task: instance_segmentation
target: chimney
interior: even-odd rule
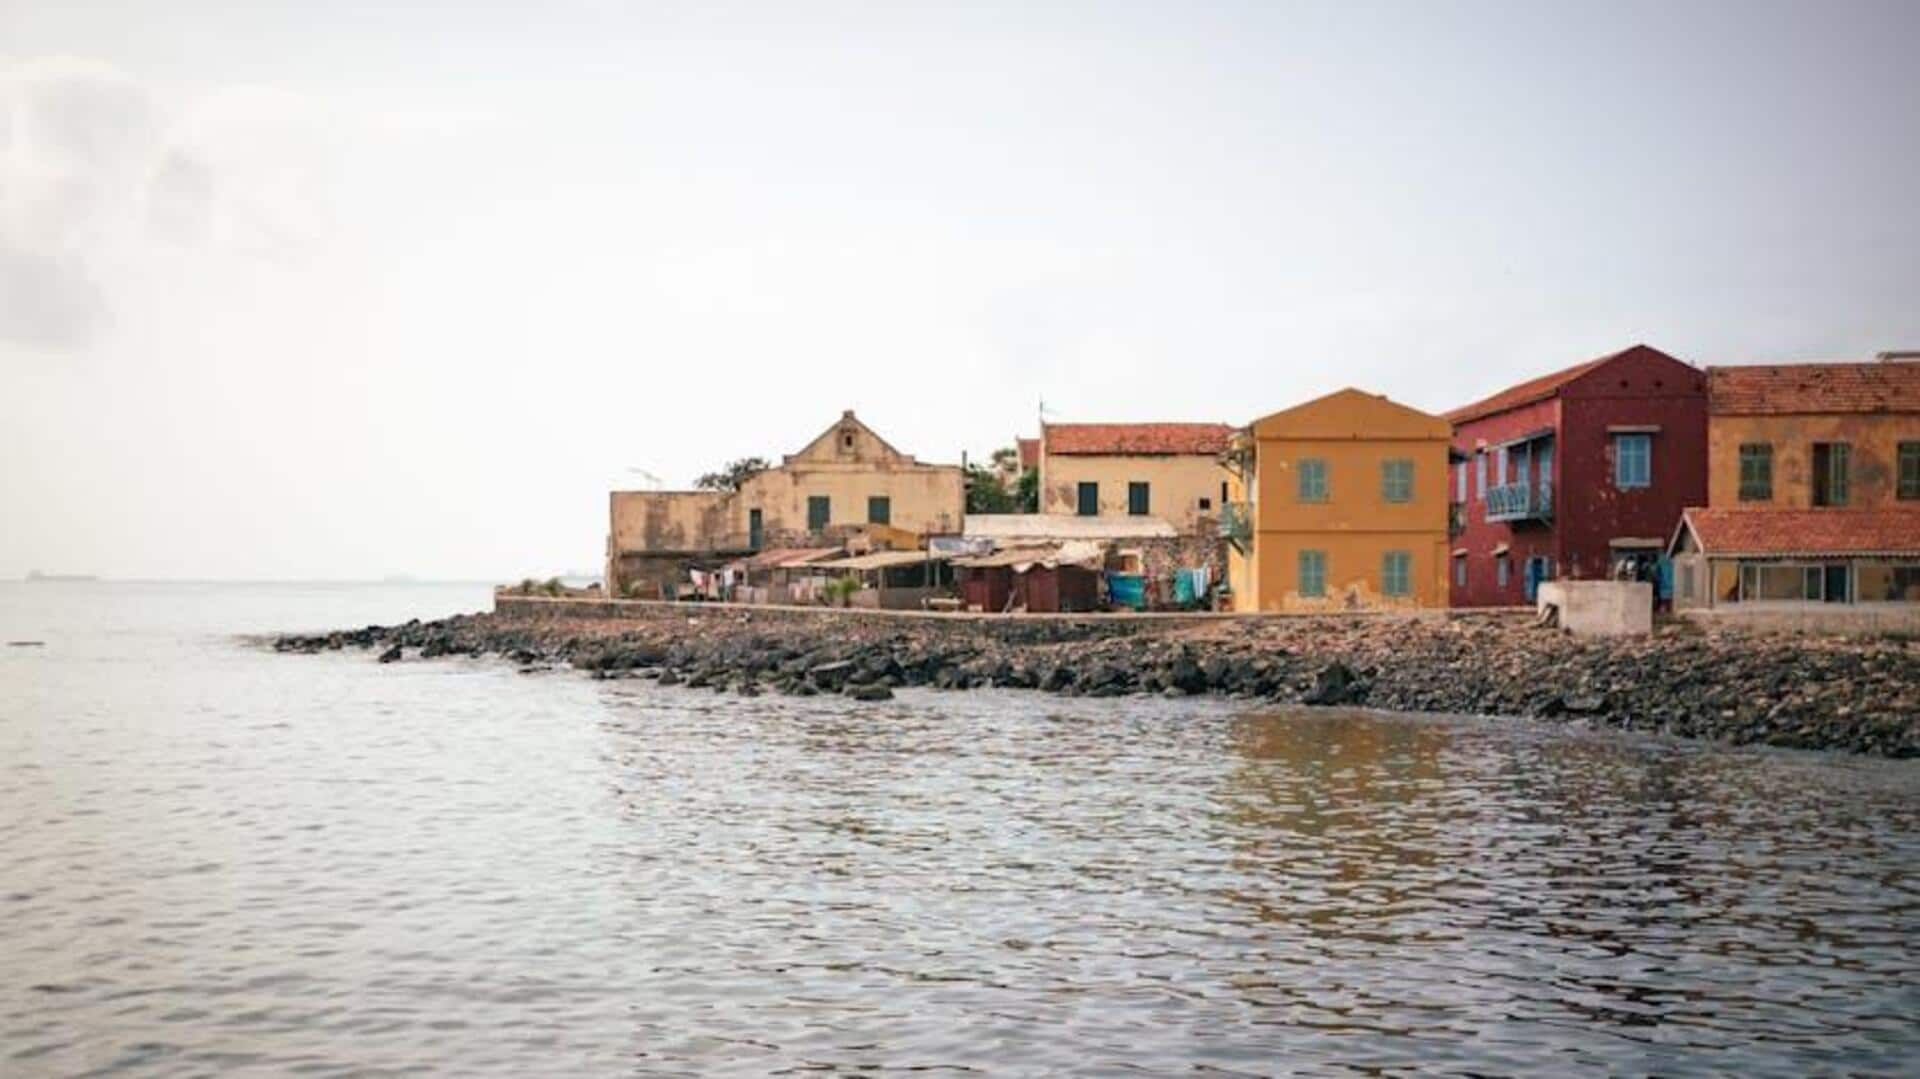
[[[1877,361],[1883,363],[1908,363],[1920,361],[1920,350],[1888,350],[1879,352],[1876,357]]]

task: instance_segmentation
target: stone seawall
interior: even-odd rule
[[[1226,616],[1199,614],[1012,617],[502,596],[494,613],[275,640],[279,651],[306,652],[353,647],[375,650],[383,662],[461,655],[495,655],[526,668],[568,665],[598,678],[651,678],[664,684],[747,695],[841,693],[865,699],[883,698],[902,685],[955,689],[994,686],[1087,696],[1213,694],[1254,701],[1373,707],[1401,711],[1531,717],[1719,740],[1908,757],[1920,756],[1920,644],[1908,639],[1811,638],[1702,630],[1690,623],[1665,624],[1650,638],[1580,639],[1512,615]]]

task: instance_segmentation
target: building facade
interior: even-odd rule
[[[1227,520],[1229,588],[1238,611],[1339,611],[1447,606],[1448,472],[1450,425],[1443,419],[1353,388],[1259,419],[1237,435],[1223,465],[1231,497]]]
[[[671,589],[690,569],[707,568],[765,548],[817,546],[871,526],[919,535],[960,532],[964,505],[964,479],[960,466],[927,464],[894,448],[849,412],[797,453],[785,456],[779,464],[744,480],[737,491],[617,491],[610,494],[610,521],[606,572],[610,595],[671,598]]]
[[[1540,581],[1559,578],[1594,579],[1615,575],[1623,567],[1640,574],[1657,564],[1686,506],[1699,505],[1707,495],[1707,396],[1705,372],[1645,345],[1638,345],[1512,387],[1446,414],[1454,429],[1449,495],[1456,508],[1448,587],[1454,607],[1482,607],[1530,604]]]
[[[1038,450],[1040,512],[1044,514],[1101,517],[1159,517],[1185,535],[1212,530],[1223,496],[1218,458],[1227,447],[1233,430],[1228,425],[1207,423],[1147,423],[1143,424],[1042,424]]]
[[[1709,506],[1691,511],[1673,541],[1677,606],[1692,609],[1783,610],[1801,606],[1920,605],[1920,362],[1882,362],[1734,366],[1709,369]]]

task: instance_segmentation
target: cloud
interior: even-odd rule
[[[32,347],[57,350],[80,348],[109,324],[110,315],[100,286],[78,258],[18,249],[0,240],[0,339]]]
[[[285,265],[320,247],[333,224],[326,166],[332,147],[325,104],[255,87],[222,87],[190,100],[171,100],[108,64],[56,56],[0,66],[0,340],[54,353],[86,350],[117,324],[136,327],[128,309],[154,294],[154,282],[231,280],[265,261]]]

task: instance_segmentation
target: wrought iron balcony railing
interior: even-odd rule
[[[1510,522],[1532,520],[1550,521],[1553,516],[1552,483],[1544,480],[1531,483],[1516,483],[1489,487],[1486,493],[1486,521],[1491,522]]]
[[[1222,504],[1218,527],[1222,536],[1237,547],[1244,551],[1251,543],[1253,531],[1253,508],[1249,502],[1227,502]]]

